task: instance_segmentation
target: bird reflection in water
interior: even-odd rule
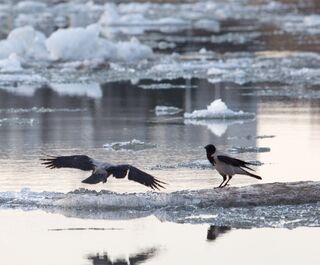
[[[157,249],[153,248],[151,248],[135,254],[129,256],[128,260],[121,258],[116,259],[113,261],[110,259],[107,253],[103,253],[102,255],[98,254],[94,255],[90,255],[88,256],[88,260],[92,261],[92,265],[136,265],[144,263],[146,261],[151,258],[155,256]]]
[[[232,228],[228,226],[219,226],[211,225],[208,230],[207,233],[207,240],[209,241],[213,241],[217,239],[219,237],[230,231],[231,231]]]

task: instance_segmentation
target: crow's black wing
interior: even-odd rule
[[[128,173],[128,179],[137,182],[153,189],[157,189],[160,190],[160,188],[166,188],[162,185],[167,183],[165,183],[159,180],[147,173],[137,168],[130,165],[120,165],[116,166],[112,166],[108,168],[107,167],[107,171],[117,178],[122,178],[126,177],[127,173]]]
[[[85,155],[73,155],[71,156],[64,156],[52,157],[41,159],[43,161],[42,164],[51,169],[56,168],[74,168],[86,171],[94,170],[95,166],[92,159],[89,157]]]
[[[247,168],[251,170],[254,170],[246,165],[252,165],[251,163],[243,161],[244,160],[241,160],[227,156],[220,156],[222,155],[216,157],[220,160],[220,161],[225,163],[229,165],[231,165],[237,167],[243,167]]]
[[[150,188],[159,190],[162,188],[166,188],[162,185],[167,183],[161,181],[149,174],[135,167],[131,166],[130,165],[129,170],[128,179],[131,180],[135,181],[146,186],[150,187]]]

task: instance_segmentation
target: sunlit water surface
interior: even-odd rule
[[[319,65],[319,1],[262,1],[240,0],[203,2],[185,1],[190,4],[171,5],[133,6],[147,18],[174,17],[185,19],[187,24],[150,28],[140,25],[109,26],[105,29],[114,41],[129,39],[133,36],[153,48],[155,55],[151,61],[132,64],[115,62],[92,69],[80,64],[81,68],[58,62],[24,61],[22,72],[0,72],[0,232],[1,264],[189,264],[303,264],[316,264],[318,257],[316,248],[319,244],[319,204],[315,203],[256,207],[229,208],[201,205],[189,197],[194,194],[203,199],[204,191],[219,185],[221,177],[208,165],[203,147],[209,143],[234,156],[257,163],[257,173],[263,177],[262,181],[243,176],[232,178],[231,186],[242,186],[260,183],[303,181],[319,181],[320,120]],[[53,3],[28,11],[14,7],[15,1],[1,1],[0,19],[1,23],[0,38],[4,40],[13,28],[27,24],[49,35],[59,27],[84,27],[97,21],[103,12],[102,6],[78,5],[57,5]],[[109,179],[107,183],[91,186],[80,183],[89,173],[70,169],[49,170],[41,166],[40,159],[48,155],[67,155],[84,154],[107,162],[132,164],[168,183],[165,192],[169,192],[168,197],[146,193],[147,187],[125,180]],[[100,196],[78,188],[100,191],[106,190],[118,193],[134,192],[138,203],[143,201],[144,196],[157,199],[157,203],[170,197],[172,192],[178,191],[178,204],[155,209],[151,208],[127,209],[123,204],[121,209],[88,208],[91,202],[99,204]],[[216,99],[222,99],[231,110],[254,113],[256,118],[241,120],[185,120],[182,114],[204,108]],[[172,106],[183,110],[175,115],[158,116],[154,109],[158,106]],[[54,204],[51,199],[71,191],[76,192],[62,195],[69,207]],[[102,192],[105,197],[115,200],[114,193]],[[86,209],[81,209],[81,196],[86,199]],[[139,140],[121,149],[121,143]],[[185,197],[191,203],[184,205],[180,200]],[[128,6],[115,9],[125,13]],[[76,193],[77,201],[68,201]],[[297,193],[306,198],[302,190]],[[127,202],[131,197],[122,196]],[[41,204],[50,201],[50,206]]]

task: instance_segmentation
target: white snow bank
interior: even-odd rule
[[[4,59],[0,60],[0,72],[18,72],[22,70],[21,63],[18,56],[14,53],[13,53],[6,59]]]
[[[156,116],[163,116],[170,115],[174,115],[181,112],[183,110],[181,109],[176,107],[170,106],[156,106],[155,108],[155,112]]]
[[[252,118],[256,115],[254,113],[250,113],[241,111],[241,110],[237,112],[235,111],[230,110],[227,106],[221,99],[217,99],[212,102],[208,107],[207,105],[207,109],[197,110],[196,110],[191,113],[186,113],[184,114],[184,118],[189,119],[243,119]]]
[[[0,41],[0,59],[8,58],[13,52],[22,58],[28,59],[47,60],[53,59],[54,60],[71,61],[78,60],[99,59],[119,61],[133,61],[151,58],[153,54],[152,48],[142,44],[137,40],[133,38],[129,41],[125,41],[116,43],[100,37],[100,26],[96,24],[92,24],[85,28],[76,28],[60,29],[52,34],[48,39],[41,32],[37,31],[32,27],[28,26],[15,29],[9,34],[6,40]]]

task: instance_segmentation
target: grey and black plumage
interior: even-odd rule
[[[218,151],[214,145],[210,144],[206,146],[205,146],[207,157],[209,161],[216,169],[223,178],[223,180],[219,186],[217,187],[221,188],[225,187],[235,174],[246,175],[258,179],[262,179],[261,177],[248,171],[247,170],[247,169],[253,171],[253,169],[248,165],[255,165],[252,163],[248,162],[228,156]]]
[[[167,183],[161,181],[149,174],[129,164],[113,165],[109,163],[97,161],[85,155],[73,155],[69,156],[65,156],[49,157],[41,159],[43,164],[48,168],[52,169],[57,168],[72,168],[79,169],[85,171],[92,171],[92,174],[81,182],[91,184],[96,184],[100,182],[105,183],[110,175],[116,178],[124,178],[127,176],[129,180],[137,182],[153,189],[159,190],[166,187],[162,186]]]

